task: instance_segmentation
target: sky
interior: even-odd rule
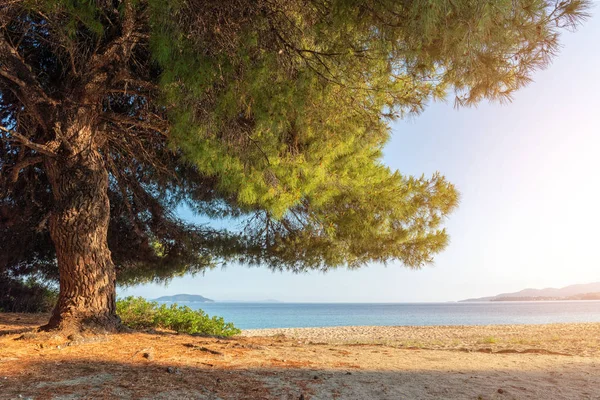
[[[533,83],[515,94],[513,102],[505,105],[484,103],[475,108],[455,110],[452,102],[431,104],[422,115],[392,124],[393,137],[386,147],[384,163],[404,174],[427,175],[439,171],[461,191],[461,206],[448,219],[446,226],[452,240],[447,249],[436,257],[434,265],[411,271],[398,263],[368,266],[354,271],[339,269],[323,273],[296,274],[232,265],[193,277],[187,276],[174,279],[167,285],[151,284],[118,289],[119,296],[134,295],[150,298],[179,293],[199,294],[215,300],[259,301],[269,299],[290,302],[443,302],[515,291],[530,287],[541,288],[600,281],[600,263],[598,255],[600,244],[600,104],[600,3],[595,3],[592,17],[576,33],[563,33],[561,52],[550,67],[535,74]]]

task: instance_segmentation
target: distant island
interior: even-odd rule
[[[214,300],[206,298],[200,295],[184,294],[178,294],[170,296],[163,296],[156,299],[154,301],[167,302],[200,302],[205,303],[209,302],[210,303],[214,302]]]
[[[568,300],[600,300],[600,281],[595,283],[571,285],[561,288],[527,289],[512,293],[503,293],[495,296],[476,298],[461,300],[461,302],[476,302],[499,301],[545,301]]]

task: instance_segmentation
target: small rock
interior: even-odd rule
[[[500,394],[503,394],[505,391],[501,388],[500,388],[496,391]]]
[[[56,346],[57,349],[61,349],[61,346],[59,345]]]
[[[313,377],[314,380],[316,380],[320,378],[316,375],[314,376]]]
[[[346,375],[352,375],[352,373],[348,371],[347,373],[346,371]]]
[[[144,352],[142,356],[150,361],[152,361],[154,358],[152,353],[150,352]]]
[[[221,379],[219,378],[217,378],[216,381],[217,383],[221,383]]]
[[[181,374],[181,372],[178,368],[168,367],[167,368],[167,372],[173,374]]]
[[[305,400],[305,398],[303,394],[301,394],[299,398],[299,400]]]

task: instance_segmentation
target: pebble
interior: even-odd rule
[[[496,391],[500,394],[503,394],[505,391],[501,388],[500,388]]]
[[[177,368],[171,367],[167,367],[166,371],[171,374],[181,374],[181,371]]]

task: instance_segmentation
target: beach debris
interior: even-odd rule
[[[236,348],[241,348],[255,350],[263,350],[266,348],[255,344],[250,343],[246,344],[242,344],[237,342],[232,344],[227,346],[227,347]]]
[[[183,345],[185,346],[199,351],[207,352],[214,355],[222,355],[224,354],[218,351],[214,350],[213,350],[203,346],[199,346],[191,343],[187,343]]]
[[[149,348],[144,348],[139,350],[134,353],[133,354],[133,355],[129,358],[133,360],[137,355],[141,353],[141,356],[146,359],[150,361],[154,360],[154,348],[152,347],[147,347]]]

